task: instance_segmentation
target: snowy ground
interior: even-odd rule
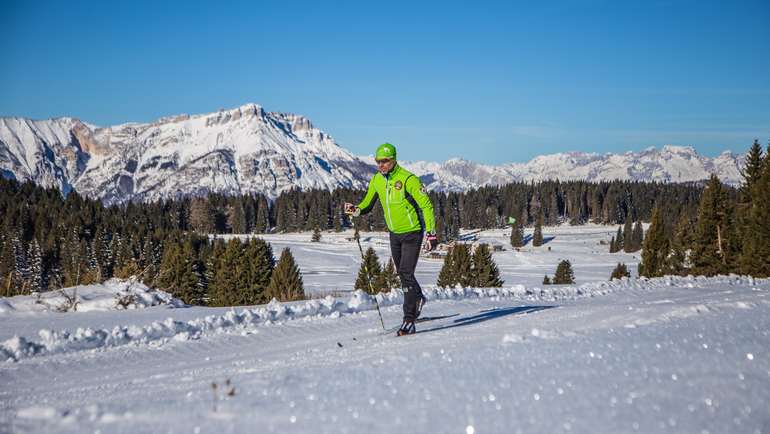
[[[546,243],[540,247],[533,247],[531,242],[517,251],[511,248],[509,242],[510,230],[488,230],[479,234],[479,241],[501,245],[507,250],[493,254],[506,285],[524,284],[529,286],[541,284],[546,274],[552,277],[559,262],[564,259],[570,260],[573,265],[577,284],[608,279],[613,268],[620,262],[626,263],[630,272],[635,276],[640,258],[639,252],[630,254],[622,253],[609,254],[609,241],[617,232],[617,226],[588,225],[577,227],[566,225],[554,227],[545,227],[543,232]],[[289,246],[303,273],[307,292],[323,293],[352,290],[356,278],[349,278],[357,273],[361,260],[356,242],[347,240],[352,237],[352,231],[341,233],[323,233],[321,243],[310,242],[311,233],[260,235],[272,244],[275,257],[279,256],[282,249]],[[361,232],[362,249],[373,247],[383,264],[390,257],[388,234],[379,232]],[[421,285],[434,285],[442,265],[442,260],[421,258],[417,265],[416,275]],[[532,228],[525,229],[525,238],[532,235]]]
[[[383,332],[370,298],[361,295],[244,309],[174,308],[162,306],[126,311],[0,313],[2,349],[9,358],[0,365],[0,432],[103,433],[301,433],[418,432],[475,433],[651,433],[769,433],[770,424],[770,281],[736,277],[635,279],[607,284],[606,277],[623,255],[609,255],[598,243],[612,228],[561,228],[548,250],[496,253],[507,287],[499,291],[465,289],[446,291],[425,286],[430,299],[422,316],[438,318],[418,325],[419,334],[399,339]],[[322,290],[319,282],[352,281],[357,266],[341,273],[347,248],[337,248],[328,240],[309,255],[297,254],[307,285]],[[560,256],[574,263],[578,285],[542,287],[542,274],[551,274]],[[395,327],[400,321],[400,293],[381,299],[386,326]],[[301,236],[283,236],[272,245],[304,246]],[[423,261],[420,278],[429,283],[439,268]],[[36,322],[50,331],[41,336],[32,331]]]

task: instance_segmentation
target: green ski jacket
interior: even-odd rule
[[[433,206],[425,189],[418,177],[404,169],[397,163],[388,175],[383,175],[378,171],[370,181],[366,195],[357,207],[361,210],[361,214],[367,214],[373,207],[375,196],[379,197],[380,202],[383,208],[385,218],[388,229],[392,232],[398,234],[423,230],[429,233],[435,231],[435,222]]]

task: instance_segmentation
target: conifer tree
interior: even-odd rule
[[[380,291],[382,289],[377,287],[379,277],[381,273],[381,267],[376,253],[372,247],[369,247],[366,252],[353,288],[361,290],[373,295]]]
[[[692,260],[693,264],[693,272],[697,275],[704,275],[709,276],[729,272],[730,251],[729,236],[731,221],[730,205],[725,190],[717,177],[712,174],[702,194],[698,214],[698,220],[693,240]]]
[[[739,272],[757,277],[770,277],[770,223],[770,170],[770,144],[768,147],[768,151],[762,159],[759,143],[755,141],[754,145],[747,156],[746,166],[743,172],[744,182],[741,187],[739,210],[739,215],[741,226],[742,243],[739,261]]]
[[[671,241],[670,252],[666,262],[667,274],[685,276],[689,269],[689,254],[691,242],[692,223],[686,214],[682,213],[676,226]]]
[[[311,238],[311,242],[320,242],[321,238],[321,232],[318,226],[316,226],[313,231],[312,237]]]
[[[545,285],[549,285],[551,284],[551,280],[548,275],[545,275],[542,284]]]
[[[251,238],[244,246],[243,250],[236,263],[236,273],[238,281],[238,304],[249,305],[261,303],[269,301],[265,293],[265,289],[269,283],[275,264],[271,246],[261,238]]]
[[[190,209],[190,216],[189,218],[190,224],[193,230],[199,233],[204,234],[212,233],[214,230],[214,213],[209,201],[207,198],[195,198],[191,200]]]
[[[643,228],[641,223],[638,219],[633,226],[631,240],[632,238],[633,250],[631,251],[635,252],[641,249],[643,244],[644,234]]]
[[[570,261],[566,260],[562,260],[558,265],[553,279],[553,284],[570,284],[574,283],[574,273],[572,269]]]
[[[193,267],[192,254],[189,250],[190,246],[181,245],[181,241],[173,241],[166,243],[160,269],[160,275],[156,282],[159,287],[170,294],[188,304],[200,304],[202,297],[198,292],[198,276]]]
[[[270,281],[266,289],[266,296],[271,299],[275,298],[281,301],[289,301],[302,300],[306,299],[304,291],[302,276],[299,269],[289,248],[288,247],[283,250],[275,268],[272,273]]]
[[[453,263],[454,254],[450,253],[444,257],[444,261],[441,269],[438,276],[436,285],[439,287],[444,288],[454,287],[458,281],[455,275],[455,271]]]
[[[234,198],[227,209],[227,225],[231,233],[238,234],[246,233],[246,214],[242,203],[239,198]]]
[[[524,246],[524,238],[522,224],[517,220],[511,227],[511,231],[510,242],[513,248],[518,248]]]
[[[534,247],[540,247],[543,243],[542,224],[543,226],[543,217],[542,208],[538,212],[537,219],[535,225],[532,242]]]
[[[669,244],[659,208],[656,207],[653,211],[651,223],[646,235],[643,245],[642,255],[642,260],[639,266],[639,274],[646,277],[656,277],[664,275],[666,271],[666,260],[668,256],[669,248]]]
[[[472,257],[474,281],[473,286],[482,288],[493,287],[500,287],[504,284],[500,277],[498,268],[493,259],[491,253],[487,244],[479,244]]]
[[[615,248],[616,248],[615,252],[619,252],[619,251],[624,249],[624,242],[623,233],[621,229],[621,227],[618,227],[617,233],[615,239]]]
[[[630,277],[630,274],[625,264],[623,263],[618,263],[618,264],[612,272],[610,278],[610,280],[618,279],[622,279],[624,277]]]
[[[613,253],[617,252],[616,243],[615,237],[613,235],[610,242],[609,253]]]
[[[629,212],[626,217],[623,229],[623,236],[624,244],[623,248],[626,253],[630,253],[635,251],[635,247],[633,243],[633,230],[631,217],[631,213]]]
[[[37,240],[34,237],[29,245],[26,257],[28,266],[27,275],[26,293],[43,292],[43,261],[41,248]]]
[[[388,292],[393,289],[401,286],[399,277],[392,258],[387,261],[386,267],[384,267],[379,279],[377,287],[382,289],[384,291]]]
[[[475,280],[473,270],[473,264],[472,259],[468,245],[461,243],[457,243],[452,250],[453,257],[452,262],[454,269],[455,282],[463,287],[471,287],[474,283]]]

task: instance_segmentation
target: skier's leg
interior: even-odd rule
[[[412,232],[410,233],[398,235],[401,239],[401,256],[398,265],[398,272],[404,292],[404,302],[403,309],[405,322],[412,322],[416,320],[418,315],[418,304],[423,300],[423,295],[420,286],[415,277],[414,273],[421,248],[423,235],[422,232]]]

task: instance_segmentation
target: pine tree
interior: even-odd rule
[[[616,241],[614,236],[613,235],[610,242],[609,253],[614,253],[618,251],[616,245]]]
[[[633,243],[633,230],[631,216],[630,211],[627,215],[624,225],[623,230],[624,250],[626,253],[630,253],[634,251],[635,247]]]
[[[535,225],[533,237],[532,242],[533,242],[533,246],[538,247],[542,245],[543,243],[542,224],[543,226],[543,216],[542,209],[538,211],[537,219]]]
[[[272,273],[275,267],[275,261],[270,244],[259,238],[251,238],[245,245],[242,253],[236,263],[236,270],[239,284],[238,299],[239,304],[250,305],[270,301],[264,292],[270,281]]]
[[[26,289],[25,293],[38,293],[43,291],[43,261],[41,248],[37,240],[34,237],[29,245],[26,257],[27,258],[28,270],[26,280]]]
[[[510,242],[513,248],[518,248],[524,246],[524,237],[523,230],[522,226],[520,222],[516,221],[511,227],[511,231]]]
[[[686,275],[689,270],[689,252],[692,239],[691,235],[692,229],[692,223],[686,214],[682,213],[674,231],[674,235],[671,241],[670,252],[666,262],[667,273],[669,274],[682,276]]]
[[[545,285],[549,285],[551,284],[551,280],[548,275],[545,275],[542,284]]]
[[[755,141],[754,145],[747,156],[746,167],[743,172],[744,180],[741,190],[739,209],[739,219],[741,226],[742,245],[739,261],[739,272],[757,277],[770,277],[770,213],[770,144],[768,147],[768,151],[762,159],[759,143]]]
[[[275,268],[272,273],[270,281],[265,291],[267,298],[275,298],[281,301],[289,301],[302,300],[306,299],[304,291],[302,276],[299,269],[289,248],[287,247],[282,252],[279,260]]]
[[[189,219],[192,229],[197,232],[202,234],[206,234],[214,232],[214,213],[209,201],[207,198],[195,198],[191,200],[190,209],[190,215]]]
[[[388,260],[386,265],[380,275],[377,286],[378,288],[382,288],[383,291],[388,292],[395,288],[401,287],[400,279],[397,272],[392,258]]]
[[[454,287],[458,281],[456,277],[455,272],[453,261],[454,254],[449,253],[444,257],[444,261],[441,269],[438,276],[436,285],[439,287],[444,288]]]
[[[623,233],[621,229],[621,227],[618,227],[617,233],[615,239],[615,248],[616,248],[615,252],[619,252],[619,251],[624,249],[624,242]]]
[[[632,251],[635,252],[641,249],[643,244],[644,236],[644,231],[641,222],[637,220],[634,225],[631,238],[632,239],[633,249]]]
[[[381,273],[381,267],[376,253],[372,247],[369,247],[366,252],[357,277],[354,287],[356,289],[362,290],[373,295],[380,291],[382,289],[377,287],[379,277]]]
[[[698,220],[693,241],[692,259],[693,263],[693,274],[709,276],[729,272],[729,255],[731,250],[728,242],[731,222],[730,206],[725,190],[717,177],[712,175],[705,188],[702,195],[698,213]]]
[[[651,223],[646,235],[643,245],[642,255],[642,260],[639,266],[639,274],[646,277],[655,277],[662,276],[666,271],[666,258],[668,257],[669,245],[659,208],[655,207],[653,211]]]
[[[618,264],[611,274],[610,280],[618,279],[622,279],[624,277],[630,277],[630,274],[625,264],[623,263],[618,263]]]
[[[231,233],[238,234],[246,233],[246,214],[242,203],[240,199],[237,198],[232,200],[232,204],[227,207],[227,225],[229,228]]]
[[[500,277],[498,268],[493,259],[491,253],[487,244],[479,244],[472,257],[474,280],[473,286],[482,288],[491,287],[500,287],[504,284]]]
[[[558,264],[553,280],[553,284],[570,284],[574,283],[574,273],[572,269],[571,264],[568,260],[563,260]]]
[[[474,283],[473,264],[472,259],[468,245],[460,243],[457,243],[452,250],[452,261],[456,283],[463,287],[471,287]]]
[[[167,242],[160,268],[160,274],[156,282],[159,287],[188,304],[201,304],[205,295],[201,291],[199,284],[201,277],[197,268],[196,263],[197,259],[193,251],[192,241],[188,240],[176,240]]]
[[[321,238],[321,232],[318,226],[316,226],[313,231],[312,237],[311,238],[311,242],[320,242]]]

